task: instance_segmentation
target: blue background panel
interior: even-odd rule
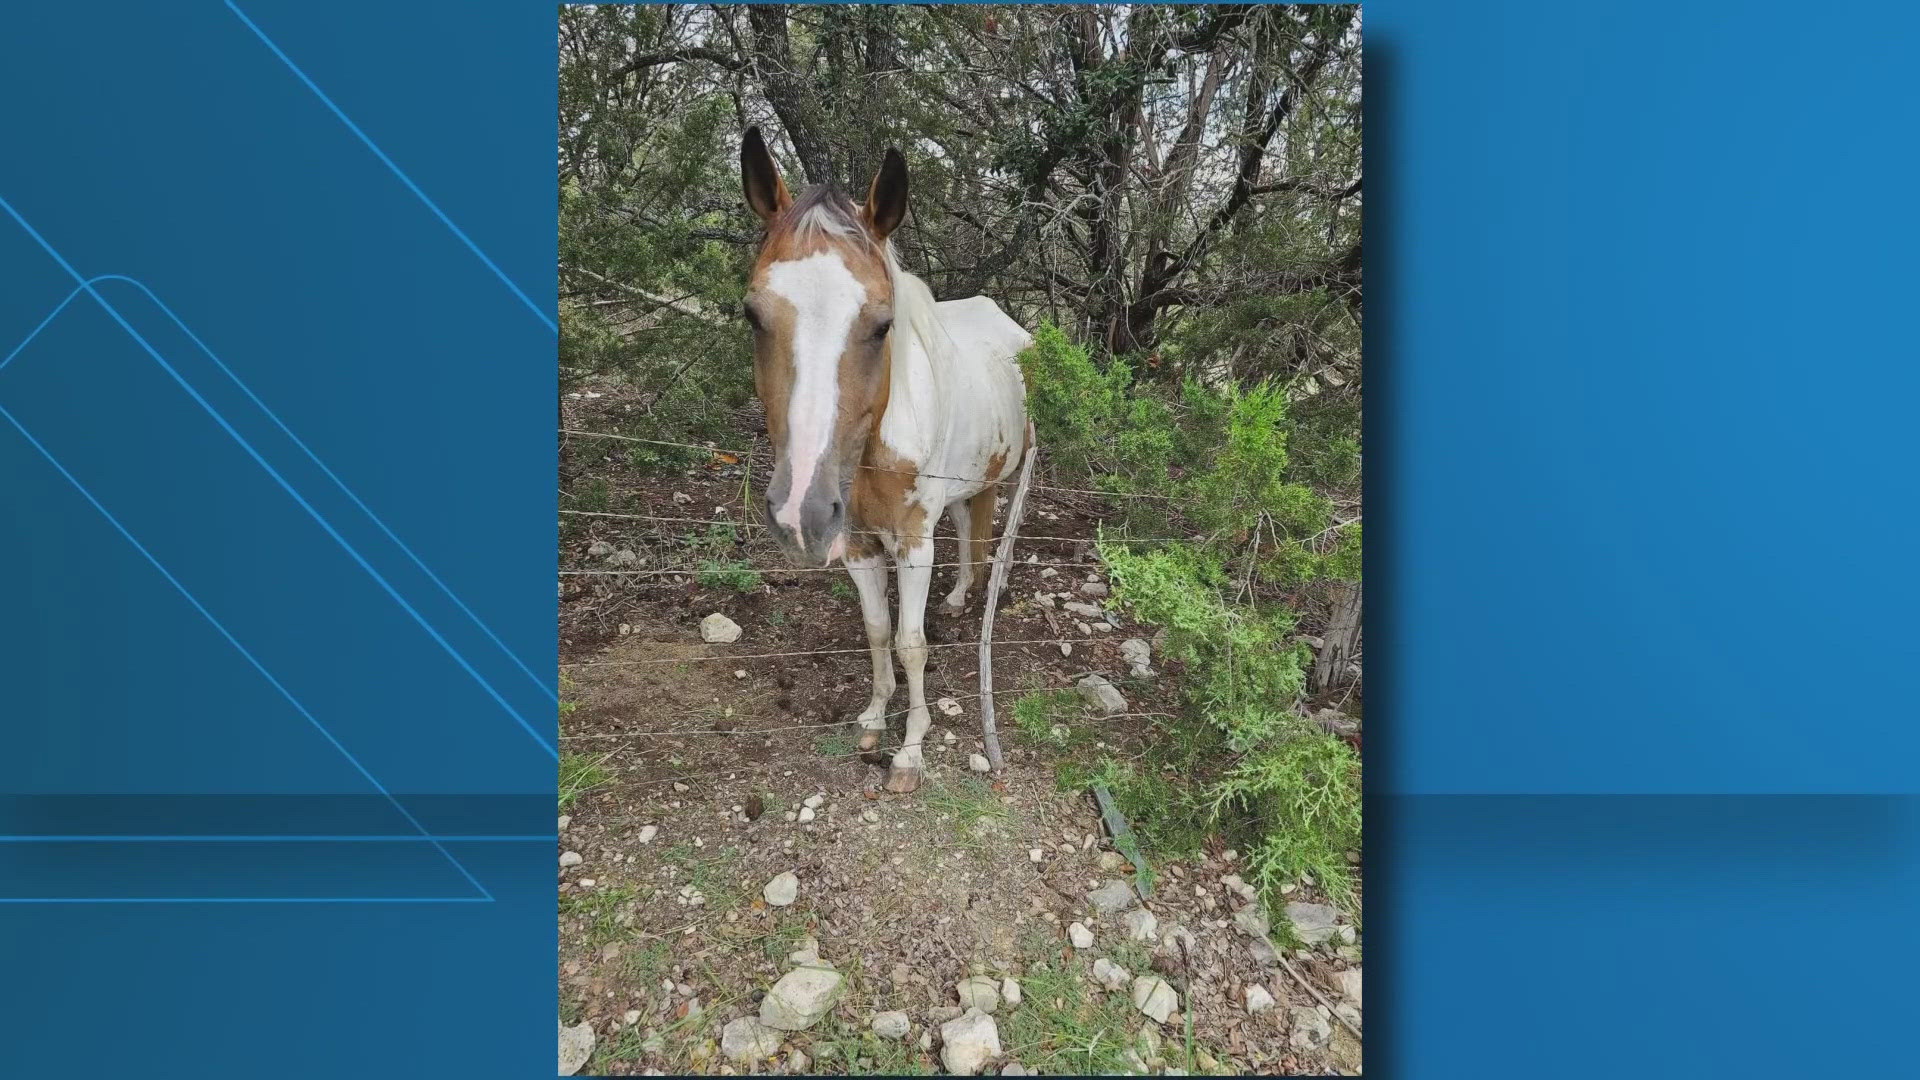
[[[269,671],[259,672],[12,426],[1,420],[0,837],[0,902],[0,964],[30,993],[0,1012],[9,1069],[310,1076],[549,1076],[554,1000],[553,846],[553,818],[553,6],[535,2],[123,3],[10,7],[0,51],[9,151],[0,157],[0,359],[88,279],[103,274],[0,371],[0,400]],[[1916,893],[1915,764],[1911,453],[1911,260],[1909,10],[1695,2],[1633,7],[1385,2],[1367,4],[1369,467],[1369,1069],[1406,1077],[1900,1073]],[[169,378],[135,334],[178,370],[221,421]],[[278,832],[362,838],[267,844]],[[116,801],[169,791],[203,802]]]

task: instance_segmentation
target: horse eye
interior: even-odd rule
[[[759,318],[754,310],[751,306],[742,304],[742,314],[746,321],[756,330],[760,328],[760,322]]]
[[[876,341],[884,339],[889,332],[893,324],[893,320],[889,318],[878,324],[874,330],[873,337]]]

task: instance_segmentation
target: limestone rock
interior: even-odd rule
[[[1122,916],[1121,921],[1129,939],[1144,942],[1154,942],[1157,937],[1158,919],[1153,913],[1143,908],[1138,908],[1128,911]]]
[[[948,1072],[955,1075],[976,1075],[984,1063],[1002,1053],[996,1024],[992,1017],[976,1010],[971,1010],[960,1018],[946,1022],[941,1028],[942,1042],[941,1059]]]
[[[804,1030],[824,1016],[831,1007],[843,981],[841,973],[822,967],[802,967],[789,972],[771,987],[762,1001],[759,1014],[759,1022],[768,1027],[789,1031]]]
[[[895,1010],[878,1013],[871,1020],[871,1029],[882,1038],[896,1041],[905,1039],[912,1027],[906,1012]]]
[[[763,898],[770,906],[781,907],[791,905],[797,897],[798,881],[797,876],[789,870],[780,874],[769,880],[763,889]]]
[[[732,643],[740,638],[742,631],[739,625],[722,613],[714,612],[705,617],[700,624],[702,639],[708,643]]]
[[[1137,1009],[1157,1023],[1165,1024],[1170,1016],[1179,1006],[1179,994],[1159,975],[1142,975],[1133,980],[1131,997]]]
[[[1136,898],[1132,887],[1127,882],[1115,879],[1107,881],[1098,888],[1087,893],[1088,900],[1100,914],[1111,914],[1124,910],[1134,904]]]
[[[975,1009],[986,1014],[993,1014],[1000,1004],[999,990],[995,980],[987,976],[973,976],[959,982],[955,988],[962,1008]]]
[[[1318,944],[1327,941],[1338,933],[1337,921],[1339,913],[1331,906],[1302,902],[1290,902],[1285,905],[1285,914],[1295,934],[1303,943]]]
[[[1316,1049],[1325,1045],[1332,1039],[1332,1026],[1328,1018],[1320,1013],[1317,1008],[1295,1007],[1289,1011],[1292,1024],[1288,1040],[1291,1047],[1304,1050]]]
[[[1096,706],[1104,715],[1115,715],[1126,711],[1129,705],[1118,690],[1104,677],[1097,675],[1088,675],[1078,681],[1077,686],[1080,696]]]
[[[781,1040],[779,1033],[763,1025],[752,1017],[741,1017],[727,1023],[722,1032],[721,1053],[730,1060],[741,1065],[763,1060],[778,1052]]]
[[[1131,980],[1131,974],[1105,956],[1096,960],[1092,966],[1091,972],[1096,983],[1108,990],[1116,990],[1126,987]]]
[[[595,1043],[595,1035],[591,1023],[585,1022],[570,1028],[561,1021],[558,1026],[559,1076],[571,1076],[584,1066],[592,1054]]]

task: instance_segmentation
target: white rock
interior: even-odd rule
[[[1303,942],[1311,944],[1323,943],[1338,933],[1337,920],[1338,914],[1335,909],[1327,905],[1299,902],[1290,902],[1285,905],[1285,914],[1296,936]]]
[[[796,1049],[789,1053],[787,1070],[788,1074],[803,1074],[807,1072],[812,1060],[801,1050]]]
[[[1092,947],[1094,940],[1092,933],[1079,920],[1069,924],[1068,933],[1070,941],[1075,949],[1086,949]]]
[[[638,566],[639,558],[635,552],[622,549],[605,557],[608,564],[617,567]]]
[[[583,856],[579,853],[575,851],[566,851],[561,854],[559,858],[559,865],[564,868],[581,864],[584,860]]]
[[[978,1011],[970,1011],[966,1014],[941,1026],[942,1043],[941,1058],[948,1072],[955,1075],[975,1075],[986,1061],[999,1056],[1002,1052],[996,1024],[992,1017]]]
[[[1351,968],[1334,973],[1333,980],[1342,995],[1356,1005],[1362,1005],[1362,970],[1355,968]]]
[[[1289,1045],[1296,1049],[1313,1049],[1326,1045],[1332,1038],[1332,1028],[1329,1020],[1315,1008],[1295,1007],[1290,1010],[1291,1028],[1289,1035]]]
[[[975,1009],[982,1013],[991,1014],[996,1011],[1000,1003],[999,991],[995,980],[987,976],[972,976],[956,984],[956,991],[961,1007],[969,1009]]]
[[[807,823],[815,820],[816,814],[815,810],[810,807],[804,807],[797,813],[797,821],[801,823]]]
[[[783,907],[792,904],[797,897],[798,881],[797,876],[789,870],[780,874],[769,880],[763,888],[763,897],[770,906]]]
[[[592,888],[596,883],[596,879],[590,878],[581,878],[578,883],[582,888]]]
[[[690,505],[693,501],[693,497],[684,492],[674,492],[672,496],[673,502],[677,505]]]
[[[1127,882],[1116,879],[1107,881],[1098,888],[1087,893],[1087,899],[1100,914],[1111,914],[1125,909],[1133,905],[1136,901],[1134,890]]]
[[[629,1009],[623,1015],[623,1022],[625,1026],[630,1026],[636,1023],[642,1014],[638,1009]]]
[[[649,844],[657,835],[658,831],[658,827],[654,825],[646,825],[641,828],[636,838],[639,844]]]
[[[558,1075],[571,1076],[584,1066],[593,1053],[595,1036],[591,1022],[584,1022],[570,1028],[563,1021],[558,1023],[558,1054],[559,1066]]]
[[[1042,862],[1044,858],[1044,850],[1041,848],[1034,848],[1029,850],[1029,857],[1031,862],[1036,863]]]
[[[1113,715],[1127,711],[1128,706],[1126,700],[1112,684],[1100,675],[1088,675],[1078,681],[1077,686],[1079,694],[1097,707],[1106,715]]]
[[[737,669],[733,672],[733,676],[737,679],[745,679],[748,674],[744,669]]]
[[[1058,575],[1057,569],[1053,567],[1045,567],[1040,572],[1039,576],[1043,579],[1049,579]],[[608,546],[610,551],[610,545],[595,545],[598,546]]]
[[[1104,617],[1104,613],[1100,607],[1079,602],[1069,601],[1060,605],[1065,611],[1091,619]]]
[[[825,795],[817,793],[803,800],[803,808],[817,809],[825,802]]]
[[[872,1030],[882,1038],[896,1041],[905,1039],[911,1029],[910,1020],[905,1012],[897,1010],[877,1013],[871,1021]]]
[[[745,1065],[751,1062],[762,1061],[778,1052],[781,1038],[779,1033],[764,1026],[752,1017],[741,1017],[727,1023],[722,1031],[721,1048],[723,1055],[736,1064]]]
[[[1131,974],[1106,957],[1102,957],[1095,960],[1092,966],[1091,973],[1096,983],[1108,990],[1118,990],[1126,987],[1131,979]]]
[[[1268,917],[1256,906],[1248,906],[1235,913],[1233,919],[1235,926],[1251,937],[1264,938],[1270,930]]]
[[[1081,584],[1080,589],[1081,593],[1091,598],[1106,598],[1110,592],[1109,586],[1104,583],[1091,581]]]
[[[1165,980],[1156,975],[1143,975],[1134,979],[1132,989],[1132,1001],[1139,1010],[1157,1023],[1165,1024],[1168,1018],[1179,1006],[1179,996]]]
[[[604,557],[613,553],[617,549],[611,544],[604,541],[594,541],[587,550],[588,557]]]
[[[759,1014],[759,1022],[768,1027],[790,1031],[808,1028],[826,1014],[832,1006],[843,980],[841,974],[825,967],[801,967],[787,973],[770,988],[762,1001]]]
[[[1250,983],[1245,986],[1244,991],[1245,1006],[1248,1013],[1253,1014],[1260,1013],[1272,1008],[1275,1003],[1273,998],[1264,986],[1257,983]]]
[[[571,820],[571,815],[560,815],[558,818],[557,830],[562,831],[566,830],[570,824]]]
[[[1059,642],[1058,646],[1063,657],[1071,656],[1072,651],[1072,647],[1071,643],[1065,642]]]
[[[861,819],[869,824],[878,823],[881,818],[877,811],[871,808],[867,808],[861,812]]]
[[[1003,1000],[1009,1007],[1018,1006],[1022,1000],[1022,988],[1016,980],[1010,977],[1004,977],[1001,982],[1000,993]]]
[[[950,729],[943,729],[941,736],[943,743],[950,745],[958,743],[958,737],[955,732]]]
[[[739,639],[742,632],[739,625],[722,613],[714,612],[705,617],[702,621],[700,627],[703,641],[710,643],[732,643]]]
[[[1151,942],[1156,939],[1158,922],[1155,914],[1143,908],[1136,908],[1126,912],[1121,919],[1122,924],[1131,940],[1146,942]]]
[[[963,710],[961,705],[954,699],[950,697],[943,697],[936,700],[936,706],[944,714],[948,716],[956,716],[961,714]]]
[[[690,789],[689,785],[678,781],[672,783],[672,790],[677,793],[687,793]]]
[[[968,761],[969,767],[973,772],[986,773],[992,769],[990,763],[984,755],[977,753],[969,755]]]

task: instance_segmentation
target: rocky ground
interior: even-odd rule
[[[1127,754],[1153,733],[1148,717],[1168,710],[1181,672],[1151,657],[1152,632],[1101,606],[1104,581],[1083,538],[1092,534],[1090,509],[1035,494],[1023,532],[1034,530],[997,618],[996,643],[994,663],[1006,768],[984,774],[978,708],[978,602],[962,617],[933,618],[927,697],[937,699],[923,787],[908,796],[882,791],[885,768],[861,760],[850,720],[866,702],[870,676],[856,605],[843,574],[774,574],[780,560],[744,530],[724,553],[769,571],[749,587],[680,575],[563,578],[564,745],[582,788],[562,806],[559,875],[562,1074],[1264,1073],[1358,1075],[1361,965],[1355,930],[1304,881],[1289,889],[1285,911],[1263,911],[1229,849],[1155,866],[1152,893],[1141,901],[1088,793],[1060,789],[1055,766],[1067,755]],[[594,474],[608,483],[607,511],[706,520],[739,508],[748,462],[717,458],[665,476],[626,473],[614,447]],[[715,549],[689,543],[689,527],[605,518],[580,522],[562,539],[565,568],[672,568]],[[1112,715],[1089,699],[1038,731],[1022,731],[1007,715],[1021,688],[1073,687],[1090,673],[1109,679],[1126,704]],[[715,613],[740,631],[729,637],[701,627]],[[896,715],[882,748],[898,746],[901,719]],[[939,570],[935,599],[952,581]],[[566,425],[595,431],[589,416]]]

